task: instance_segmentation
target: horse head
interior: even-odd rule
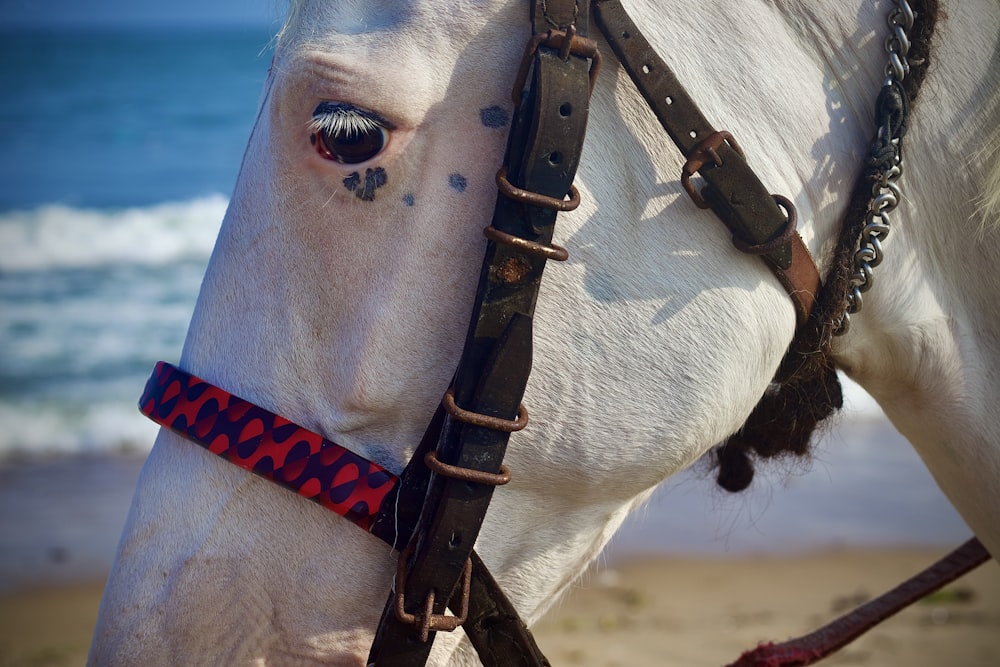
[[[473,304],[514,104],[510,94],[530,32],[526,4],[519,1],[450,3],[297,0],[281,32],[238,182],[203,285],[180,363],[185,370],[330,439],[397,475],[406,466],[455,373]],[[597,556],[626,515],[661,483],[740,429],[769,386],[796,331],[796,311],[786,291],[758,258],[735,251],[728,230],[687,196],[677,177],[684,163],[603,41],[591,34],[609,61],[591,94],[589,130],[577,177],[581,206],[559,217],[555,241],[569,250],[569,261],[548,268],[537,302],[533,369],[524,399],[533,422],[513,437],[505,460],[514,477],[494,498],[475,547],[530,626]],[[101,664],[257,660],[363,665],[397,562],[388,546],[325,511],[163,430],[143,472],[102,609],[92,659]],[[802,238],[826,276],[844,204],[872,132],[870,114],[882,78],[884,17],[860,1],[856,12],[706,2],[662,20],[660,2],[634,2],[629,10],[702,107],[733,132],[763,182],[795,203]],[[895,306],[892,322],[859,323],[835,351],[839,363],[865,377],[887,367],[873,383],[891,403],[892,383],[915,365],[907,350],[872,361],[859,350],[912,324]],[[458,634],[441,633],[432,656],[438,665],[470,657]],[[972,97],[975,78],[947,59],[941,66]],[[997,515],[995,482],[992,508],[980,513],[981,533]],[[919,252],[909,251],[895,261],[897,270]]]

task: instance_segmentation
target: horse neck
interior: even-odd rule
[[[1000,257],[1000,158],[1000,44],[1000,13],[995,2],[944,2],[940,4],[929,73],[913,109],[904,149],[903,202],[893,215],[894,232],[883,244],[887,256],[876,270],[876,286],[865,295],[865,309],[853,319],[851,334],[835,343],[837,363],[874,395],[898,428],[913,443],[946,494],[995,555],[1000,548],[1000,425],[993,416],[1000,389],[1000,279],[995,267]],[[825,276],[848,196],[874,134],[874,102],[884,77],[887,3],[850,2],[833,5],[795,0],[779,4],[704,3],[692,22],[711,16],[711,35],[695,24],[656,44],[697,99],[719,124],[735,131],[765,183],[791,195],[800,209],[800,230]],[[726,55],[721,65],[705,64],[700,55],[707,50]],[[777,107],[745,106],[748,100],[781,100]],[[731,65],[743,62],[763,65],[755,74]],[[645,22],[652,22],[657,8],[648,6]],[[732,96],[742,86],[749,94]]]
[[[904,140],[903,202],[892,216],[893,231],[883,243],[885,258],[877,269],[874,287],[864,296],[864,309],[852,319],[851,332],[836,344],[838,363],[877,399],[895,425],[914,445],[948,497],[994,554],[1000,553],[1000,509],[996,500],[1000,495],[1000,428],[994,416],[1000,385],[1000,278],[995,269],[1000,253],[1000,229],[995,211],[978,203],[995,194],[1000,163],[996,150],[1000,112],[997,36],[1000,18],[995,2],[947,3],[936,28],[930,69],[913,110],[910,129]]]

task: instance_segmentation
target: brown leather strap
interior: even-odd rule
[[[462,627],[475,648],[484,667],[549,667],[549,663],[538,647],[531,633],[499,586],[474,551],[472,555],[473,574],[469,607],[470,613]]]
[[[658,55],[632,21],[618,0],[597,0],[594,7],[595,21],[636,86],[673,141],[689,161],[685,168],[685,178],[696,172],[707,182],[701,193],[691,192],[697,202],[701,198],[730,229],[739,248],[765,246],[789,231],[790,217],[785,214],[748,165],[734,139],[728,133],[715,131],[667,65]],[[791,232],[787,241],[759,254],[787,291],[795,306],[798,325],[803,325],[812,309],[822,281],[811,256],[798,234]]]
[[[548,667],[549,663],[539,649],[531,633],[513,606],[474,550],[471,555],[472,573],[467,618],[462,627],[479,654],[484,667]],[[398,551],[411,542],[429,482],[430,472],[423,462],[427,454],[434,451],[443,425],[445,410],[439,406],[413,456],[401,475],[395,493],[386,498],[370,531]]]
[[[814,664],[850,643],[878,624],[989,560],[992,556],[978,539],[972,538],[936,563],[887,592],[806,635],[779,643],[762,643],[755,649],[748,651],[726,667],[803,667]]]
[[[510,423],[517,415],[530,368],[531,318],[545,261],[562,253],[536,251],[550,248],[556,212],[567,208],[562,200],[570,190],[582,147],[593,69],[588,61],[597,57],[592,47],[578,49],[575,34],[586,35],[587,3],[570,0],[535,0],[532,17],[535,34],[529,54],[534,63],[522,67],[519,83],[531,72],[523,97],[515,90],[515,102],[521,102],[512,127],[501,183],[509,186],[499,195],[467,340],[453,387],[453,402],[462,409],[449,411],[442,423],[434,460],[442,462],[428,480],[426,498],[396,578],[399,590],[390,595],[368,662],[382,667],[424,665],[436,629],[455,626],[453,618],[444,616],[445,607],[468,609],[467,632],[486,664],[547,665],[526,628],[472,549],[492,494],[493,485],[472,479],[497,479],[510,430],[491,428],[486,422]],[[709,183],[701,194],[748,250],[764,257],[794,299],[800,322],[808,315],[819,279],[812,286],[795,267],[812,266],[808,253],[781,210],[743,161],[735,142],[712,130],[683,91],[670,73],[621,10],[623,23],[613,47],[672,137],[689,159],[684,180],[696,171]],[[671,123],[656,95],[683,109],[681,126]],[[665,74],[655,86],[648,88],[637,72]],[[687,140],[676,130],[688,121],[694,122]],[[462,410],[485,415],[485,419],[461,420]],[[471,583],[455,588],[462,572],[471,573]],[[447,470],[464,469],[484,474],[453,476]],[[747,187],[755,194],[746,202],[738,193]],[[411,492],[426,485],[418,480]],[[629,60],[626,50],[639,54]],[[522,239],[509,244],[504,238]]]
[[[470,327],[453,386],[454,402],[459,408],[507,423],[518,415],[531,364],[532,315],[547,255],[533,249],[550,246],[559,203],[570,192],[585,134],[593,57],[597,50],[585,39],[588,3],[569,0],[536,0],[532,17],[536,34],[526,55],[531,61],[524,91],[514,92],[519,105],[513,121],[504,168],[513,192],[538,193],[539,198],[499,193],[492,226],[502,234],[490,236]],[[443,474],[444,466],[431,475],[421,515],[397,577],[400,590],[390,595],[368,661],[380,667],[424,665],[436,630],[452,624],[443,616],[446,605],[456,610],[457,582],[465,570],[493,492],[493,486]],[[499,590],[483,567],[473,560],[469,599],[470,639],[502,664],[546,664],[512,608],[503,598],[489,601]],[[487,479],[499,473],[511,429],[493,429],[483,420],[460,420],[461,412],[447,411],[436,450],[436,459],[447,466],[488,473]],[[488,637],[479,630],[496,621],[513,639],[494,632]],[[525,239],[529,243],[506,243],[504,235]],[[520,653],[517,663],[509,653],[514,646]]]

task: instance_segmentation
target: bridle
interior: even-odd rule
[[[591,13],[587,0],[532,0],[531,7],[532,36],[520,65],[513,93],[515,111],[504,162],[497,175],[498,196],[491,224],[485,231],[488,242],[468,333],[455,376],[412,459],[399,477],[324,438],[164,362],[158,363],[139,403],[144,414],[229,461],[284,486],[345,517],[400,551],[397,570],[367,662],[381,667],[424,665],[436,633],[462,627],[485,665],[547,665],[532,636],[473,548],[495,487],[508,483],[511,473],[502,464],[510,434],[525,427],[529,416],[521,401],[531,367],[533,314],[545,263],[567,258],[567,251],[551,242],[558,212],[573,210],[580,202],[573,184],[584,139],[590,95],[602,61],[595,42],[587,38]],[[760,257],[793,299],[799,329],[808,320],[821,284],[816,265],[795,229],[796,211],[789,199],[769,193],[751,169],[733,135],[713,128],[625,12],[618,0],[596,0],[592,15],[613,51],[686,160],[680,180],[697,206],[712,209],[732,233],[737,249]],[[700,190],[694,184],[695,173],[705,182]]]

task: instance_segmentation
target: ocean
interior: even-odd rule
[[[234,183],[269,63],[270,28],[0,31],[0,305],[0,589],[37,580],[101,576],[109,566],[141,460],[153,442],[157,428],[137,413],[136,400],[155,360],[177,361],[204,270]],[[695,472],[669,482],[621,532],[609,554],[772,551],[844,544],[939,544],[961,541],[969,532],[938,491],[920,461],[861,390],[851,389],[853,409],[821,447],[819,458],[809,473],[773,476],[749,496],[725,498]]]
[[[0,37],[0,235],[0,428],[0,458],[148,448],[156,429],[135,414],[136,393],[155,359],[177,359],[199,285],[232,189],[269,63],[269,29],[261,29],[8,32]]]

